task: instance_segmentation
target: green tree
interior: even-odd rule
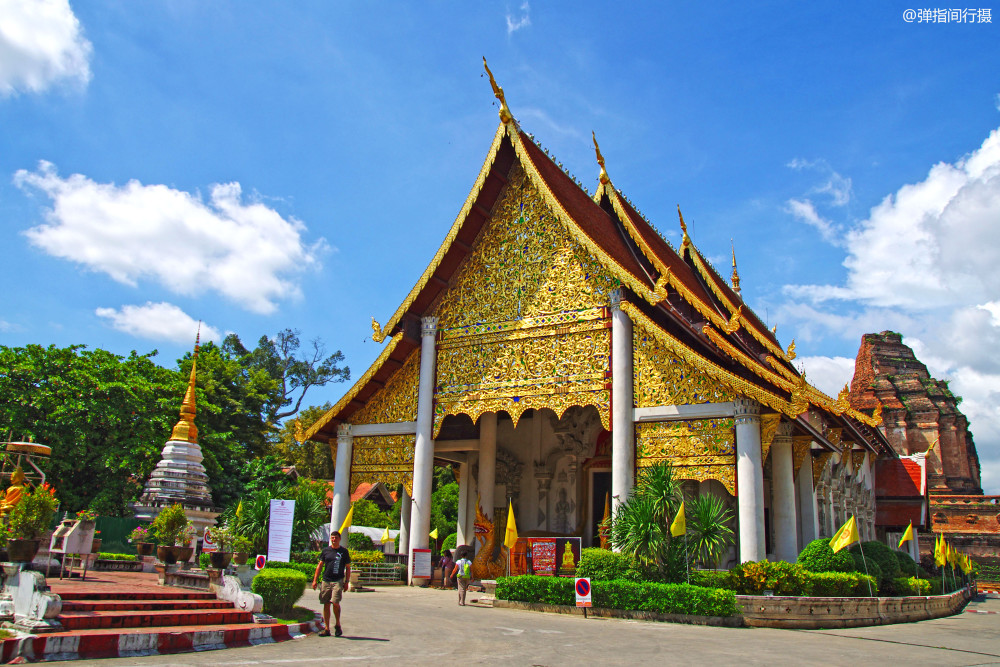
[[[672,541],[669,528],[683,499],[680,483],[673,477],[672,467],[668,464],[659,464],[653,466],[641,468],[638,480],[627,500],[619,506],[613,517],[610,536],[612,544],[622,552],[634,556],[642,563],[656,567],[664,575],[672,568],[677,557],[677,549],[671,550]],[[684,558],[682,550],[679,557]]]
[[[128,504],[137,500],[177,417],[181,393],[177,373],[154,364],[155,351],[143,356],[133,351],[127,358],[102,350],[89,350],[80,344],[64,348],[30,345],[16,348],[0,346],[0,432],[10,438],[32,440],[52,447],[52,457],[43,464],[49,481],[55,488],[63,510],[73,512],[88,507],[103,515],[124,516],[132,514]]]
[[[357,500],[353,505],[354,511],[352,519],[352,525],[372,527],[384,528],[392,525],[392,521],[387,513],[380,510],[374,502],[366,499]]]
[[[299,474],[314,479],[333,479],[335,474],[335,463],[330,445],[309,440],[301,443],[295,439],[296,428],[294,420],[286,420],[270,448],[270,452],[290,465],[294,465]],[[300,413],[298,419],[302,424],[312,424],[333,407],[329,402],[321,406],[313,406],[303,409]]]

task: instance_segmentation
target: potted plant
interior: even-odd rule
[[[246,537],[238,535],[233,535],[232,540],[233,562],[239,565],[244,565],[248,561],[254,544]]]
[[[55,490],[46,483],[29,493],[24,493],[19,501],[10,512],[7,526],[8,532],[7,544],[10,560],[17,562],[30,562],[37,552],[41,538],[48,530],[58,505],[55,495]]]
[[[178,555],[174,548],[188,524],[188,520],[181,504],[175,504],[168,507],[163,508],[154,520],[150,527],[150,531],[154,537],[157,544],[157,558],[168,565],[176,563]]]
[[[210,530],[211,537],[216,546],[217,550],[209,553],[209,561],[212,568],[219,569],[223,569],[228,566],[232,558],[233,554],[232,550],[233,536],[227,526],[218,526]]]
[[[139,556],[148,556],[153,554],[155,544],[151,541],[153,538],[150,530],[147,526],[139,525],[129,535],[129,541],[135,545],[137,552]]]
[[[185,562],[190,560],[194,551],[194,542],[196,535],[196,529],[190,524],[186,524],[181,530],[173,548],[174,555],[177,562]]]

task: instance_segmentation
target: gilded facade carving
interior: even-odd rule
[[[832,452],[823,452],[813,457],[813,481],[815,486],[817,484],[827,466],[827,464],[832,456]]]
[[[761,441],[761,462],[766,461],[771,445],[778,431],[782,415],[773,413],[761,415],[760,419]]]
[[[800,469],[810,451],[812,443],[812,436],[795,436],[793,439],[793,470],[797,476]]]
[[[610,395],[604,377],[610,366],[610,333],[606,326],[606,304],[617,283],[588,252],[571,238],[540,197],[518,163],[511,169],[508,186],[495,208],[491,222],[484,229],[452,285],[434,308],[439,320],[440,342],[437,348],[437,390],[435,396],[435,435],[447,414],[467,414],[475,421],[483,412],[508,412],[515,424],[527,409],[551,408],[558,416],[574,405],[595,405],[606,428],[610,425]]]
[[[354,437],[350,489],[364,482],[382,482],[391,488],[400,483],[410,492],[412,485],[413,463],[415,440],[413,435],[396,435],[392,436]],[[380,424],[415,421],[416,417],[419,374],[419,349],[412,352],[402,366],[362,409],[352,415],[350,420],[352,424]]]
[[[681,405],[732,401],[737,397],[735,393],[667,348],[640,326],[635,326],[633,337],[633,369],[636,407],[647,407],[665,405]]]
[[[735,495],[735,427],[733,418],[693,420],[677,422],[653,422],[636,424],[637,449],[636,463],[638,467],[649,466],[662,461],[668,461],[673,465],[675,473],[680,479],[706,480],[713,479],[720,481],[731,494]]]

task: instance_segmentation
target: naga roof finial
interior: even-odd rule
[[[733,289],[738,296],[742,297],[740,285],[740,278],[737,269],[737,265],[735,255],[735,249],[733,240],[731,238],[732,256],[732,271],[731,280]]]
[[[592,131],[593,142],[594,144],[597,161],[600,166],[600,182],[603,184],[608,184],[610,180],[605,167],[605,161],[596,139],[596,134]]]
[[[514,119],[505,100],[503,89],[497,83],[488,65],[484,55],[483,60],[485,71],[488,74],[493,91],[500,104],[499,116],[502,122],[507,123]]]
[[[683,235],[682,243],[682,247],[687,247],[691,242],[688,233],[687,227],[684,220],[679,204],[678,203],[677,207],[680,225]]]

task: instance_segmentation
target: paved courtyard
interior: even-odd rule
[[[458,607],[454,592],[402,587],[388,587],[369,592],[345,594],[342,638],[312,636],[279,644],[197,653],[76,662],[111,667],[119,665],[211,665],[215,667],[236,667],[244,665],[321,665],[326,663],[409,665],[507,664],[511,665],[636,664],[684,664],[747,665],[764,664],[831,665],[899,664],[908,666],[1000,665],[1000,613],[962,613],[951,617],[911,624],[842,630],[812,631],[761,629],[727,629],[652,622],[593,618],[471,606]],[[1000,612],[1000,600],[979,598],[966,609],[981,612]],[[308,591],[300,604],[318,609],[315,592]]]

